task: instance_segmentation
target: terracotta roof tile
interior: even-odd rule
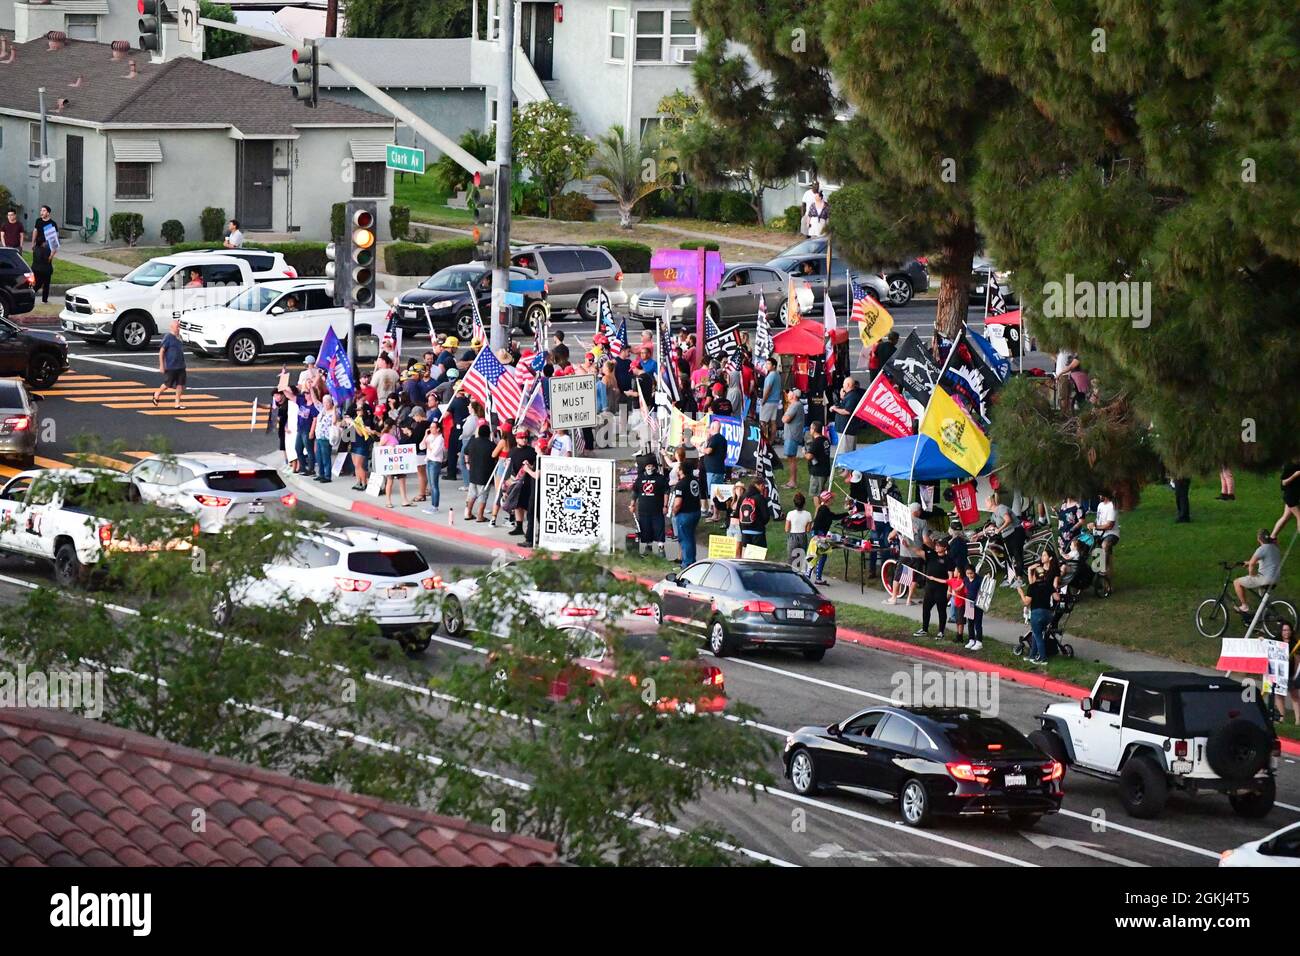
[[[0,865],[390,866],[543,865],[557,862],[553,846],[539,841],[494,833],[480,826],[269,772],[61,712],[23,709],[0,711]],[[204,810],[207,824],[199,833],[193,830],[194,809]]]

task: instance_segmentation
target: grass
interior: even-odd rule
[[[91,256],[134,268],[153,258],[169,254],[170,246],[150,247],[140,247],[125,247],[107,248],[85,253]]]
[[[74,263],[66,261],[56,256],[54,260],[54,269],[51,281],[52,285],[79,285],[105,281],[108,277],[105,273]],[[30,266],[32,254],[28,251],[23,253],[23,258]]]
[[[472,216],[467,209],[454,209],[445,205],[450,194],[440,185],[435,177],[429,174],[419,175],[396,174],[394,178],[394,204],[409,207],[412,222],[422,222],[440,225],[462,226],[472,221]]]

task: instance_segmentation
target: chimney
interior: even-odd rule
[[[118,61],[123,60],[127,51],[131,50],[130,42],[126,40],[115,40],[110,44],[111,54],[111,58]]]
[[[70,100],[66,98],[61,98],[56,101],[54,112],[57,113],[62,113],[66,107],[70,106]]]
[[[54,51],[61,50],[66,44],[66,35],[63,31],[52,30],[46,33],[46,38],[48,42],[48,51]]]

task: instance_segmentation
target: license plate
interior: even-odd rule
[[[985,287],[982,285],[976,287],[976,294],[982,293],[985,291]]]
[[[1187,774],[1192,772],[1193,768],[1193,764],[1191,761],[1175,760],[1171,764],[1172,772],[1176,774]]]
[[[389,587],[387,590],[387,597],[394,599],[404,599],[408,596],[408,591],[406,587]]]
[[[1006,774],[1004,777],[1004,786],[1008,787],[1023,786],[1027,785],[1027,774]]]
[[[786,611],[786,619],[799,620],[805,620],[809,616],[807,611],[799,609],[790,609]]]

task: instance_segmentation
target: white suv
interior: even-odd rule
[[[326,279],[295,279],[257,283],[221,306],[187,314],[181,318],[181,338],[195,353],[225,355],[239,365],[249,365],[263,355],[315,353],[330,326],[341,341],[347,338],[349,330],[348,310],[336,305],[326,290]],[[375,306],[356,311],[356,327],[359,338],[381,331],[386,327],[387,303],[377,297]]]
[[[1081,772],[1118,782],[1120,799],[1131,816],[1153,818],[1162,811],[1171,787],[1195,795],[1203,791],[1225,793],[1237,815],[1252,818],[1265,817],[1275,802],[1275,771],[1280,761],[1280,746],[1255,688],[1230,679],[1177,672],[1122,671],[1100,674],[1091,694],[1078,703],[1050,704],[1038,719],[1043,727],[1028,738],[1053,758]]]
[[[153,455],[136,463],[126,474],[144,501],[185,512],[195,517],[202,533],[220,532],[227,524],[264,517],[291,517],[297,497],[289,491],[278,472],[255,461],[232,454],[200,452],[180,455]]]
[[[208,250],[202,250],[176,254],[174,258],[219,255],[240,259],[248,263],[257,282],[299,277],[296,269],[289,265],[283,253],[268,250],[248,249],[226,249],[215,248]]]
[[[236,607],[293,607],[305,602],[312,604],[323,622],[343,625],[371,618],[386,636],[395,637],[408,652],[421,652],[428,647],[439,622],[437,593],[442,587],[442,578],[431,569],[420,550],[406,541],[361,527],[316,530],[303,535],[294,548],[275,562],[264,565],[261,576],[237,583],[232,589],[229,601],[221,601],[213,609],[213,620],[219,627],[228,624]]]
[[[120,279],[74,287],[65,294],[65,308],[60,312],[61,330],[90,341],[106,342],[113,338],[124,348],[135,351],[146,349],[154,335],[167,328],[172,319],[188,311],[223,303],[255,283],[253,271],[245,260],[228,256],[184,254],[151,259]]]

